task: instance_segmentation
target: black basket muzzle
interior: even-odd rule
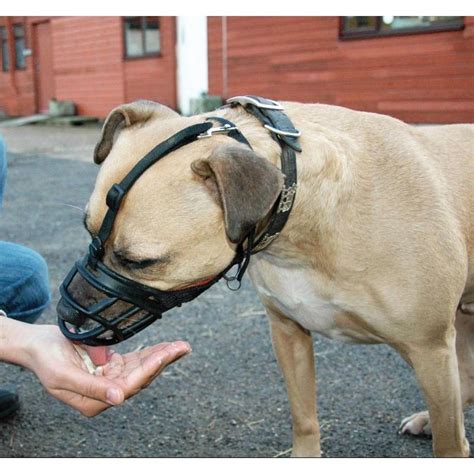
[[[236,263],[238,259],[234,260],[224,271],[206,283],[172,291],[164,291],[156,289],[129,279],[115,272],[100,261],[95,261],[88,255],[75,264],[63,282],[60,287],[61,300],[58,306],[66,306],[71,311],[75,312],[75,318],[82,321],[95,322],[92,329],[83,330],[59,316],[58,320],[59,326],[64,335],[71,340],[93,346],[102,345],[111,345],[125,340],[144,329],[162,316],[164,312],[181,305],[194,299],[213,285]],[[103,296],[99,301],[87,307],[78,302],[71,292],[71,283],[78,275]],[[124,310],[117,312],[113,312],[119,302],[126,303]],[[115,313],[113,317],[103,315],[106,311]]]
[[[114,184],[107,194],[106,201],[108,209],[98,233],[93,239],[89,247],[89,253],[75,264],[60,287],[61,299],[58,304],[58,324],[63,334],[71,340],[93,346],[111,345],[125,340],[142,330],[161,317],[163,313],[195,298],[225,276],[232,266],[238,265],[238,269],[234,277],[239,283],[248,264],[253,240],[253,232],[247,243],[247,248],[244,254],[242,243],[238,246],[234,259],[221,273],[209,280],[186,288],[170,291],[159,290],[129,279],[115,272],[103,263],[104,245],[111,232],[123,198],[140,176],[151,166],[168,153],[188,144],[208,133],[213,123],[207,122],[191,126],[179,132],[158,145],[139,161],[119,184]],[[96,301],[87,307],[76,299],[72,291],[72,281],[79,276],[94,289]],[[233,127],[233,138],[248,144],[244,137]],[[226,130],[231,129],[230,125],[222,128]],[[68,319],[67,314],[75,316]]]

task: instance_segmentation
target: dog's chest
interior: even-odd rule
[[[307,270],[296,268],[280,268],[262,260],[255,260],[249,268],[249,273],[255,288],[264,304],[276,309],[285,316],[295,321],[307,330],[316,332],[333,339],[349,342],[366,342],[359,332],[348,328],[339,321],[346,319],[348,313],[339,306],[320,296],[315,283],[314,275]]]
[[[337,328],[335,319],[338,309],[330,302],[322,298],[316,291],[311,282],[311,276],[304,270],[273,267],[269,268],[265,262],[259,261],[253,263],[249,269],[249,272],[255,287],[263,303],[275,308],[285,316],[297,322],[303,327],[311,331],[315,331],[329,337],[336,339],[345,339],[341,331]]]

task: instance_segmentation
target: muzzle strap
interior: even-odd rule
[[[212,127],[212,123],[204,122],[185,128],[156,146],[141,159],[124,178],[121,182],[112,186],[106,196],[107,211],[97,235],[93,239],[89,248],[91,257],[96,261],[103,257],[104,251],[104,244],[110,235],[115,219],[124,197],[134,184],[146,170],[156,163],[162,158],[171,152],[196,140],[198,136],[203,134]]]
[[[223,126],[216,130],[210,121],[187,127],[155,147],[137,163],[121,182],[113,185],[106,196],[107,211],[97,235],[93,238],[89,248],[89,253],[83,259],[79,260],[65,279],[60,288],[63,303],[82,317],[94,321],[96,327],[83,331],[79,328],[71,330],[60,316],[58,323],[63,334],[70,339],[90,345],[112,345],[127,339],[143,329],[161,317],[163,313],[174,307],[190,301],[209,288],[225,275],[234,265],[238,266],[237,279],[239,283],[247,266],[252,246],[252,238],[248,242],[247,252],[243,251],[242,242],[237,248],[234,259],[221,273],[201,284],[173,291],[163,291],[138,283],[115,272],[103,263],[104,245],[111,234],[116,216],[127,193],[145,171],[169,153],[194,141],[218,133],[225,133],[244,144],[249,144],[234,124],[223,119],[217,121]],[[87,308],[74,299],[69,288],[74,278],[78,274],[90,285],[104,295],[102,300]],[[113,311],[118,302],[127,303],[125,309],[117,310],[112,317],[104,317],[104,311]]]

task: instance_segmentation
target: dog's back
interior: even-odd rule
[[[380,184],[382,194],[389,194],[392,190],[391,181],[396,178],[400,183],[406,176],[407,182],[398,187],[397,192],[404,194],[398,198],[409,202],[412,198],[420,200],[419,191],[410,181],[419,173],[421,179],[413,182],[425,188],[427,200],[433,199],[432,206],[435,212],[450,213],[449,220],[462,237],[466,245],[468,256],[468,276],[466,291],[474,292],[474,124],[436,125],[413,126],[389,116],[373,113],[356,111],[342,107],[319,104],[302,104],[286,103],[285,107],[298,126],[314,128],[317,136],[317,129],[330,130],[334,137],[347,137],[362,153],[356,152],[353,158],[359,160],[358,166],[368,168],[368,172],[378,175],[374,182]]]

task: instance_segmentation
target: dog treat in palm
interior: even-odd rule
[[[95,375],[97,367],[96,366],[91,359],[89,355],[85,349],[74,343],[74,347],[78,354],[80,355],[84,362],[90,374],[91,374]]]

